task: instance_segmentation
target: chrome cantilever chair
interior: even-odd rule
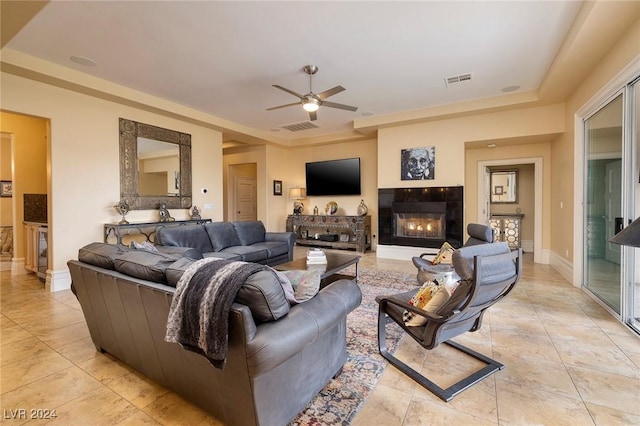
[[[445,401],[449,401],[458,394],[499,370],[503,369],[504,365],[450,339],[465,333],[480,330],[484,312],[491,306],[505,297],[520,280],[522,269],[522,250],[510,251],[508,244],[501,242],[466,247],[456,250],[453,255],[453,264],[461,280],[459,285],[448,301],[434,312],[429,312],[416,308],[408,303],[417,290],[390,296],[378,296],[376,299],[379,304],[378,321],[378,344],[381,355],[402,372]],[[442,388],[391,354],[386,347],[386,325],[392,321],[398,324],[401,328],[424,348],[428,350],[436,348],[440,343],[444,343],[486,364],[486,366],[445,389]],[[406,326],[403,320],[403,313],[406,310],[426,318],[426,324],[422,326]]]

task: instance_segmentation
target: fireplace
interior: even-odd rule
[[[438,248],[446,241],[456,248],[462,246],[463,232],[463,186],[455,187],[400,188],[392,189],[379,189],[378,197],[379,203],[379,244],[415,247]]]

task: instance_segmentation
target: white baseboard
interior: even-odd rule
[[[377,244],[376,257],[380,258],[400,260],[411,260],[412,257],[419,256],[423,253],[428,253],[435,256],[439,250],[438,248],[410,247],[405,246],[385,245]]]
[[[52,292],[66,290],[70,289],[71,282],[71,278],[70,273],[68,269],[55,271],[51,270],[47,270],[46,277],[45,286]]]
[[[564,258],[565,257],[560,256],[553,252],[549,252],[549,264],[555,268],[560,274],[564,278],[569,282],[573,284],[573,264]]]

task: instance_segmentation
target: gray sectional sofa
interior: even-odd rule
[[[247,221],[245,222],[216,222],[199,225],[193,225],[170,227],[164,227],[157,230],[155,238],[155,245],[159,247],[175,247],[192,248],[203,257],[213,257],[272,265],[293,260],[293,249],[295,242],[295,234],[290,232],[267,232],[261,221]]]
[[[78,260],[69,260],[68,265],[72,280],[72,289],[80,302],[93,342],[98,350],[106,352],[150,378],[207,411],[226,425],[255,425],[282,426],[290,422],[341,369],[346,360],[346,316],[361,303],[361,293],[357,284],[350,280],[338,280],[322,289],[316,296],[305,302],[290,306],[275,272],[269,268],[255,273],[246,280],[238,292],[229,314],[227,355],[224,369],[217,369],[203,356],[185,349],[180,344],[165,342],[168,316],[177,281],[194,260],[179,255],[145,251],[101,243],[92,243],[79,250]]]

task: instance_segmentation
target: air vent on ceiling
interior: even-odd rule
[[[320,127],[319,126],[310,121],[305,121],[303,122],[295,123],[279,126],[285,129],[289,130],[293,132],[301,131],[316,128]]]
[[[445,78],[445,82],[446,86],[459,85],[463,83],[471,83],[472,79],[472,73],[464,73],[466,74],[462,74]]]

